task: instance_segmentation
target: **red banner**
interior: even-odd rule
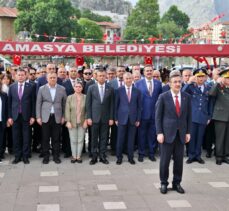
[[[177,57],[181,56],[216,57],[229,57],[229,44],[216,45],[212,45],[208,44],[204,45],[190,44],[191,45],[185,44],[99,44],[77,43],[64,43],[32,42],[0,42],[0,54],[9,55],[37,55],[58,56],[62,55],[67,56],[132,56],[158,56]]]

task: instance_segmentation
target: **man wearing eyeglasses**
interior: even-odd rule
[[[40,87],[48,83],[47,78],[47,74],[50,73],[56,73],[56,69],[55,64],[51,63],[49,63],[48,65],[47,63],[46,69],[46,73],[45,75],[38,78],[37,80],[36,93],[37,93]],[[63,82],[62,81],[58,76],[57,80],[57,84],[62,85]]]

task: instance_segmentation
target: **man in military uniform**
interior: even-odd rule
[[[210,95],[215,97],[215,104],[212,118],[214,119],[216,138],[215,143],[216,141],[216,164],[221,166],[222,162],[224,162],[228,164],[229,164],[229,68],[227,68],[219,73],[221,77],[217,79],[217,83],[212,87],[209,93]]]
[[[206,84],[205,85],[207,73],[206,69],[201,68],[203,69],[196,69],[193,73],[194,76],[190,77],[188,84],[187,84],[183,87],[183,91],[184,91],[188,93],[192,96],[192,121],[191,134],[191,138],[188,149],[188,159],[185,163],[189,164],[195,161],[199,162],[200,164],[204,164],[205,162],[204,161],[201,157],[201,149],[205,130],[206,126],[210,121],[211,117],[211,107],[212,105],[211,100],[209,96],[209,91],[211,87]]]

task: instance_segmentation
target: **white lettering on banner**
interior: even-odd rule
[[[165,47],[163,46],[156,46],[155,48],[155,52],[158,53],[164,53],[165,51]]]
[[[155,46],[150,46],[144,45],[143,47],[145,48],[147,53],[151,53],[151,51],[154,47]]]
[[[53,46],[51,45],[44,45],[44,50],[43,48],[44,52],[52,52],[53,50]]]
[[[93,46],[89,45],[84,45],[83,48],[83,53],[92,52],[93,52]]]
[[[77,52],[77,51],[73,45],[68,45],[65,51],[66,52]]]
[[[96,45],[95,48],[95,52],[98,53],[104,53],[105,52],[104,49],[104,45]]]
[[[110,45],[106,45],[106,52],[111,53],[115,53],[115,49],[111,49],[111,46]]]
[[[67,45],[54,45],[58,50],[58,52],[62,52],[63,48]]]
[[[126,48],[125,47],[127,46],[123,45],[118,45],[116,48],[116,52],[120,52],[125,53],[126,52]]]
[[[25,44],[21,45],[22,44],[16,44],[15,49],[17,52],[22,52],[20,51],[25,52],[29,52],[30,51],[29,46],[29,44]]]
[[[137,52],[138,50],[137,46],[131,45],[127,45],[127,52],[131,53],[132,52]]]
[[[6,44],[3,49],[2,51],[14,51],[14,49],[11,44]]]
[[[33,45],[31,49],[29,50],[32,52],[36,52],[34,51],[38,52],[42,52],[42,50],[40,46],[38,45]]]

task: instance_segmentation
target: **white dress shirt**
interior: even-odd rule
[[[56,92],[56,84],[55,87],[51,87],[48,85],[52,100],[53,103],[55,98]],[[52,106],[51,109],[51,113],[54,114],[55,113],[54,110],[54,106]]]
[[[152,87],[152,94],[154,90],[154,83],[153,79],[149,80],[146,78],[145,79],[148,91],[149,89],[149,81],[151,81]]]
[[[101,102],[103,101],[105,93],[105,83],[102,85],[98,83],[99,92],[100,96]],[[103,93],[102,94],[102,92],[103,92]]]
[[[125,85],[125,88],[127,96],[128,96],[128,88],[130,91],[130,97],[132,93],[132,86],[128,87]]]
[[[173,97],[174,104],[176,107],[176,96],[178,96],[178,99],[180,107],[181,109],[181,92],[180,92],[177,94],[176,94],[171,90],[172,97]]]

